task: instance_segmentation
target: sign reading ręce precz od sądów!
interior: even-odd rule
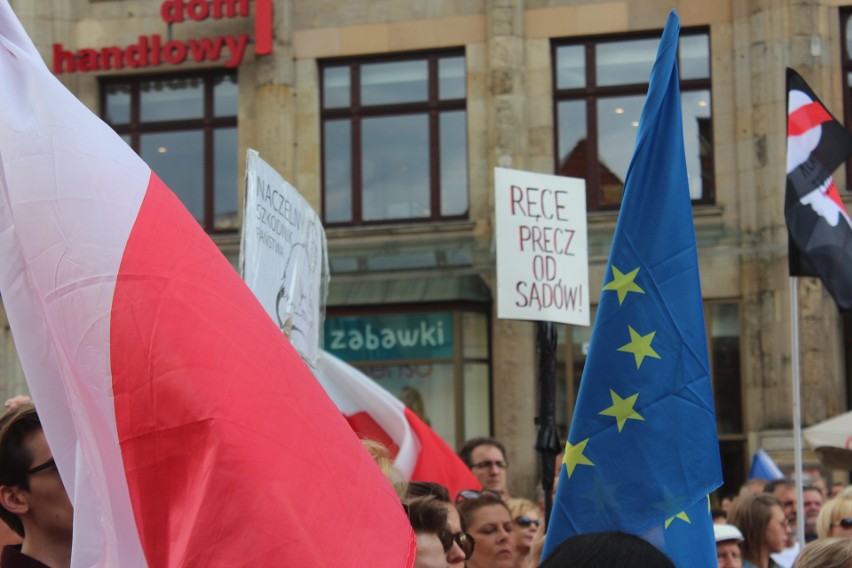
[[[555,322],[588,326],[590,319],[588,284],[588,254],[585,191],[585,181],[578,179],[495,167],[495,186],[498,318]]]
[[[213,38],[203,37],[184,40],[165,39],[159,34],[139,35],[137,43],[125,46],[110,46],[99,48],[85,48],[74,51],[68,50],[60,43],[53,44],[53,70],[54,74],[99,71],[128,68],[135,69],[159,66],[163,64],[177,65],[190,60],[197,63],[222,61],[225,67],[234,68],[242,62],[250,38],[249,34],[226,35]],[[191,21],[197,22],[209,19],[241,18],[250,16],[250,0],[166,0],[161,4],[160,13],[163,22],[170,25]],[[260,56],[272,53],[272,0],[254,0],[255,8],[254,37],[255,53]]]

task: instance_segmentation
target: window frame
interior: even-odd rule
[[[554,166],[554,172],[559,175],[562,158],[559,146],[559,103],[567,101],[581,101],[585,102],[586,134],[585,178],[588,211],[619,211],[620,204],[603,204],[600,170],[599,165],[603,165],[598,158],[598,136],[597,103],[600,99],[616,97],[638,96],[646,97],[649,82],[598,86],[596,79],[595,47],[601,44],[650,39],[659,39],[661,31],[645,32],[612,34],[556,39],[551,42],[551,60]],[[680,79],[680,95],[690,92],[705,91],[710,93],[708,104],[710,112],[710,144],[713,149],[709,162],[709,176],[703,178],[701,198],[692,200],[692,205],[713,205],[716,197],[715,146],[713,134],[712,50],[710,28],[705,26],[681,30],[680,37],[706,36],[708,43],[708,77],[697,79]],[[558,51],[562,46],[583,46],[585,71],[585,87],[558,89]],[[680,73],[680,42],[678,48],[678,69]],[[699,156],[699,162],[704,162],[705,158]]]
[[[200,131],[203,137],[203,154],[204,158],[202,187],[203,213],[200,223],[206,232],[212,234],[233,234],[240,230],[241,220],[239,216],[239,199],[237,195],[237,207],[238,217],[234,227],[217,229],[215,225],[215,156],[214,135],[216,130],[228,128],[238,129],[238,113],[233,115],[215,116],[214,95],[215,80],[221,77],[230,77],[238,85],[238,76],[236,70],[217,68],[175,73],[163,73],[99,77],[99,101],[102,118],[117,134],[130,137],[130,147],[139,154],[141,136],[145,134],[175,132]],[[150,121],[141,122],[140,85],[147,81],[164,81],[190,79],[197,79],[203,80],[203,112],[201,118]],[[129,122],[124,124],[112,124],[107,119],[107,87],[118,84],[127,84],[130,89]]]
[[[321,183],[321,216],[325,227],[372,226],[405,223],[428,223],[468,219],[470,210],[469,153],[466,159],[465,189],[468,193],[465,213],[454,215],[441,215],[440,117],[442,113],[450,111],[463,111],[465,115],[465,150],[467,154],[468,137],[467,86],[467,55],[464,48],[448,48],[423,52],[405,52],[367,56],[325,59],[319,62],[320,131],[321,140],[320,157]],[[429,161],[429,216],[412,218],[407,217],[367,220],[363,219],[363,196],[365,190],[362,175],[362,123],[364,118],[373,118],[420,114],[428,114]],[[388,104],[362,105],[360,98],[360,75],[361,67],[368,64],[413,61],[427,61],[427,101]],[[351,196],[351,221],[327,221],[326,150],[324,133],[326,121],[348,120],[350,125]],[[439,85],[438,66],[440,58],[462,57],[465,65],[465,94],[463,98],[440,100],[438,90]],[[349,91],[349,105],[335,108],[325,108],[325,69],[335,67],[348,67],[350,80]]]
[[[847,23],[852,17],[852,6],[840,7],[839,13],[840,35],[841,75],[841,83],[843,91],[843,123],[848,129],[852,123],[852,81],[852,57],[849,53],[851,49],[848,47],[848,43],[852,38],[847,37]],[[846,160],[845,170],[846,174],[845,178],[845,183],[847,192],[852,190],[850,183],[852,180],[852,158]]]

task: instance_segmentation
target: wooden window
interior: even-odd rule
[[[586,179],[587,205],[589,210],[615,210],[620,206],[626,172],[633,153],[636,135],[660,34],[637,35],[560,41],[553,42],[553,69],[556,164],[556,174]],[[690,193],[693,203],[708,204],[714,202],[714,157],[711,94],[710,44],[707,30],[685,31],[681,34],[678,54],[685,149]]]
[[[349,60],[331,60],[321,63],[322,155],[323,189],[322,215],[326,226],[361,225],[400,222],[431,221],[466,218],[468,211],[468,185],[465,56],[459,50],[438,53]]]
[[[101,117],[150,165],[152,169],[179,198],[208,233],[235,232],[241,224],[238,215],[238,190],[240,179],[238,172],[237,109],[238,91],[236,74],[218,70],[174,75],[101,78]]]

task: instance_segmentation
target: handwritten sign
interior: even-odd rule
[[[589,326],[588,253],[584,180],[495,167],[495,186],[498,314],[499,318],[557,322]]]
[[[320,219],[304,198],[253,150],[247,152],[246,195],[240,254],[240,268],[244,280],[267,312],[289,338],[295,349],[309,365],[314,365],[320,349],[329,277],[325,234]]]

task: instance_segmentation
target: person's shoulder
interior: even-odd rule
[[[8,545],[4,546],[0,555],[0,568],[49,568],[45,564],[22,553],[21,549],[23,545]]]

